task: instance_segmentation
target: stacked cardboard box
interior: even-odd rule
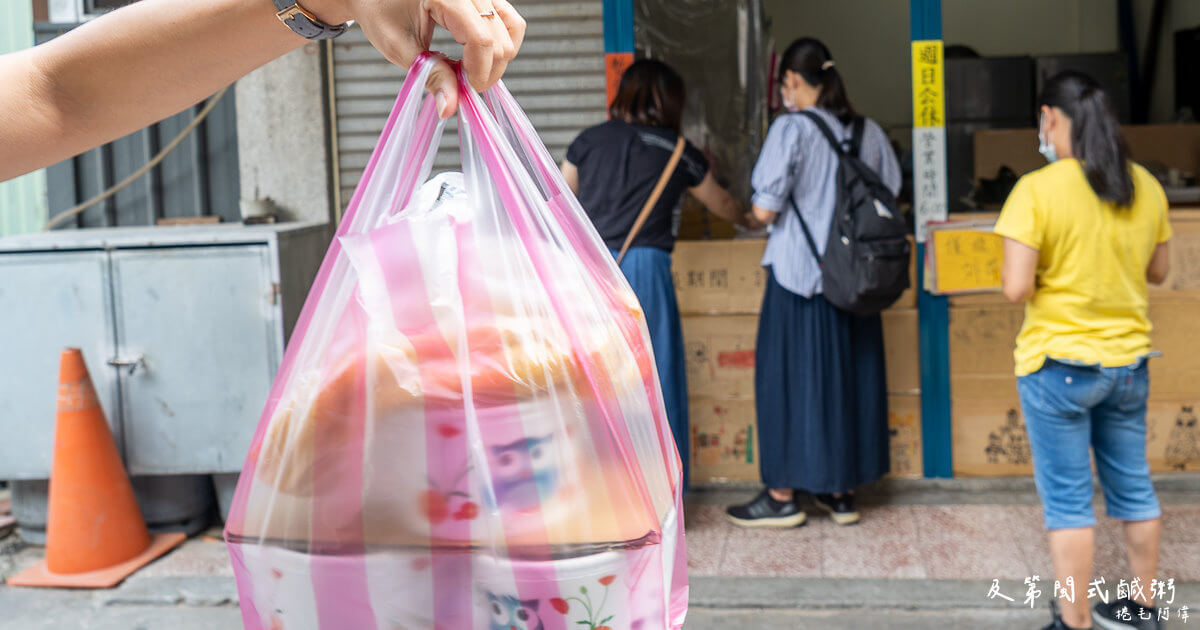
[[[949,331],[952,414],[953,470],[957,476],[989,476],[1026,475],[1032,473],[1031,456],[1016,388],[1013,354],[1016,338],[1024,318],[1024,306],[1009,304],[997,294],[950,297],[950,327]],[[1200,431],[1194,411],[1200,410],[1200,337],[1194,333],[1195,322],[1200,313],[1200,210],[1172,210],[1172,223],[1176,233],[1171,243],[1172,271],[1164,284],[1150,289],[1150,315],[1154,348],[1164,355],[1150,361],[1151,391],[1147,421],[1149,461],[1153,472],[1200,471]]]
[[[691,481],[698,484],[728,482],[755,482],[759,480],[758,439],[754,398],[755,341],[766,276],[760,262],[765,244],[764,240],[731,240],[723,241],[680,241],[674,253],[674,277],[681,311],[687,360],[691,429]],[[909,292],[883,317],[887,358],[893,475],[917,476],[921,475],[919,348],[914,290]]]

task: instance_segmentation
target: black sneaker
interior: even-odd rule
[[[1110,603],[1098,602],[1093,609],[1093,620],[1097,628],[1108,630],[1159,630],[1160,626],[1157,609],[1144,607],[1128,598],[1123,598]],[[1150,620],[1143,617],[1149,616]]]
[[[806,515],[795,497],[790,501],[784,502],[778,501],[770,496],[769,490],[764,490],[749,503],[727,507],[726,512],[727,519],[735,524],[744,527],[763,527],[788,528],[803,525],[806,520]]]
[[[1049,625],[1044,627],[1042,630],[1077,630],[1067,625],[1062,619],[1058,609],[1057,601],[1053,599],[1050,602],[1050,606],[1053,618],[1053,622]]]
[[[844,494],[838,498],[830,494],[816,494],[813,499],[816,505],[830,514],[832,518],[837,524],[842,526],[856,524],[862,519],[856,508],[854,494]]]

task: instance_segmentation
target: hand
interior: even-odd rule
[[[406,69],[410,67],[418,55],[428,50],[436,23],[444,27],[464,48],[462,64],[471,86],[479,91],[485,90],[499,79],[520,48],[527,24],[507,0],[313,0],[313,12],[324,21],[328,15],[329,23],[340,23],[353,19],[359,23],[369,41],[391,62]],[[426,85],[427,89],[437,96],[440,117],[448,118],[457,111],[458,89],[455,71],[445,59],[438,59]],[[495,16],[483,17],[494,10]]]

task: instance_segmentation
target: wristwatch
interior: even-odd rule
[[[349,27],[349,23],[334,25],[325,24],[309,11],[301,6],[297,0],[273,0],[277,13],[277,17],[294,32],[301,36],[311,40],[332,39],[344,33]]]

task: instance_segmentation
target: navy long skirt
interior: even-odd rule
[[[769,268],[757,339],[755,383],[762,479],[768,488],[790,488],[817,493],[840,493],[879,479],[889,471],[886,382],[881,317],[853,317],[831,306],[820,293],[808,299],[782,288]]]
[[[634,247],[629,249],[620,266],[639,301],[645,315],[667,416],[682,462],[684,488],[689,484],[689,425],[686,377],[686,363],[680,317],[671,270],[671,255],[667,252],[655,247]]]

